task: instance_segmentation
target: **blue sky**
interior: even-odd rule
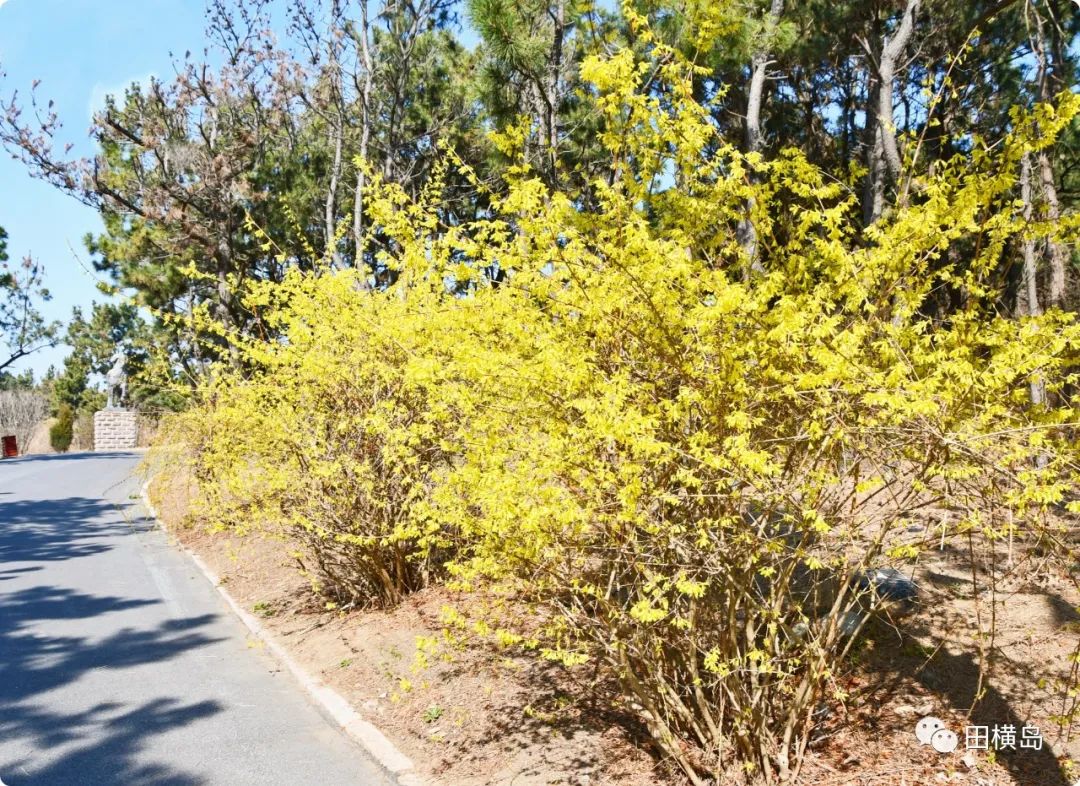
[[[25,95],[35,78],[42,80],[37,90],[42,98],[55,100],[58,113],[65,120],[64,141],[75,144],[72,154],[92,155],[93,147],[87,135],[92,111],[102,105],[105,94],[121,92],[132,80],[142,81],[152,74],[165,78],[172,74],[170,52],[202,51],[204,38],[204,0],[0,0],[0,70],[7,74],[0,82],[0,92],[9,97],[14,89]],[[9,233],[8,250],[13,261],[31,253],[45,264],[48,286],[55,297],[46,307],[48,317],[67,321],[75,304],[87,310],[92,301],[103,297],[94,287],[94,277],[82,240],[85,234],[101,228],[96,213],[29,177],[19,163],[0,151],[0,223]],[[23,361],[15,370],[31,368],[40,375],[51,365],[60,365],[68,349],[61,346]]]

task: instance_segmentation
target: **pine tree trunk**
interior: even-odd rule
[[[762,149],[764,140],[761,125],[761,116],[765,83],[770,52],[768,47],[764,46],[758,49],[753,56],[748,94],[746,122],[745,149],[747,153],[757,153]],[[758,236],[751,215],[755,207],[755,202],[751,197],[744,205],[744,214],[736,228],[737,239],[746,256],[748,274],[763,272],[763,268],[758,251]],[[772,0],[765,28],[769,30],[778,23],[784,7],[784,0]],[[753,173],[749,177],[754,178]]]
[[[364,236],[363,201],[366,184],[366,170],[371,132],[371,102],[374,74],[373,59],[369,42],[370,32],[367,0],[361,0],[361,28],[357,37],[360,48],[363,76],[359,86],[360,92],[361,126],[358,156],[361,162],[357,169],[353,209],[353,230],[355,250],[354,266],[363,273],[365,247]]]
[[[1067,283],[1066,278],[1066,268],[1070,253],[1064,244],[1050,238],[1047,242],[1049,273],[1046,302],[1048,308],[1062,307],[1064,301]],[[1045,150],[1040,152],[1038,157],[1041,175],[1043,197],[1045,201],[1045,217],[1051,225],[1056,225],[1061,215],[1060,204],[1054,179],[1054,173],[1050,159]]]
[[[327,46],[329,76],[330,80],[330,100],[333,110],[333,118],[329,123],[330,142],[334,152],[324,206],[325,242],[324,254],[329,256],[334,266],[338,266],[341,259],[335,244],[337,196],[342,170],[345,112],[341,78],[341,68],[338,50],[339,44],[335,33],[340,29],[338,25],[341,11],[339,2],[336,0],[332,5],[332,29]]]
[[[875,34],[874,38],[881,41],[880,53],[866,52],[872,61],[876,59],[876,66],[868,82],[868,103],[866,115],[866,130],[867,180],[864,186],[863,209],[864,223],[869,226],[879,219],[884,209],[887,178],[896,178],[900,173],[901,159],[895,133],[893,113],[893,92],[896,70],[912,36],[915,18],[922,0],[907,0],[899,26],[891,36]]]
[[[1017,313],[1022,317],[1037,317],[1043,313],[1040,305],[1037,280],[1037,262],[1036,243],[1033,238],[1025,238],[1022,245],[1023,263],[1023,284],[1017,298]],[[1025,221],[1031,222],[1034,213],[1032,182],[1034,177],[1032,158],[1033,154],[1028,153],[1023,156],[1021,174],[1021,199],[1023,203],[1023,214]],[[1037,375],[1033,375],[1029,383],[1029,394],[1032,405],[1043,406],[1046,402],[1045,382]]]

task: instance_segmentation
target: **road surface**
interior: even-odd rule
[[[272,784],[286,786],[390,786],[393,782],[307,700],[306,695],[268,655],[248,645],[247,629],[227,611],[222,598],[186,556],[174,549],[143,513],[137,500],[139,484],[131,475],[140,457],[129,452],[0,459],[0,780],[7,786],[171,786]]]

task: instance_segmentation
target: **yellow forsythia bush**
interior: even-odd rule
[[[241,342],[248,373],[240,374],[220,369],[201,388],[202,405],[178,417],[168,426],[163,440],[193,445],[195,473],[200,488],[195,513],[212,524],[242,532],[255,527],[288,534],[305,548],[295,554],[320,591],[341,605],[394,604],[407,593],[423,587],[437,574],[445,544],[415,510],[431,491],[430,476],[446,467],[447,453],[443,435],[451,429],[453,412],[428,399],[425,390],[403,375],[415,352],[425,350],[433,341],[424,324],[394,299],[359,296],[352,274],[314,279],[293,271],[273,294],[268,289],[250,296],[249,307],[266,311],[265,326],[288,338],[284,343]],[[284,307],[278,297],[287,293],[289,301]]]
[[[790,152],[770,161],[743,155],[720,140],[690,87],[691,66],[657,43],[648,62],[626,51],[584,65],[606,117],[602,140],[612,155],[614,177],[592,184],[591,200],[546,186],[521,163],[491,198],[491,215],[462,224],[444,221],[437,181],[414,203],[392,185],[375,188],[367,207],[383,261],[401,273],[393,287],[371,292],[354,271],[297,274],[251,293],[248,306],[279,340],[240,342],[244,371],[221,370],[203,387],[199,404],[173,424],[173,435],[194,445],[206,511],[228,526],[277,525],[301,538],[328,593],[357,602],[392,602],[444,571],[456,585],[525,600],[540,620],[501,619],[500,639],[569,665],[596,660],[608,668],[661,747],[697,783],[782,778],[798,766],[814,706],[840,690],[835,679],[855,610],[875,602],[856,589],[863,571],[884,564],[903,567],[929,543],[955,537],[1024,538],[1049,528],[1044,511],[1076,488],[1068,386],[1074,382],[1080,326],[1066,313],[1014,320],[998,315],[996,273],[1023,233],[1051,231],[1025,225],[1011,197],[1021,153],[1047,143],[1078,111],[1074,95],[1017,121],[1015,134],[991,155],[975,143],[975,153],[920,179],[909,200],[861,235],[853,190]],[[734,227],[749,208],[757,225],[760,272],[754,271]],[[924,509],[952,512],[936,529],[909,526]],[[510,156],[520,151],[526,132],[513,128],[497,139]],[[1046,386],[1052,406],[1032,407],[1027,394],[1033,379]],[[495,263],[509,275],[495,287],[480,272]],[[957,295],[948,312],[936,305],[943,290]],[[1054,229],[1066,238],[1076,234],[1071,216]]]

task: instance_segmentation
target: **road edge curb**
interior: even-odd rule
[[[426,781],[417,774],[412,760],[397,748],[383,732],[360,715],[344,697],[298,663],[265,627],[258,619],[241,607],[222,585],[219,577],[200,556],[173,535],[176,546],[189,557],[223,598],[233,613],[300,685],[314,703],[332,718],[346,735],[356,743],[366,754],[391,775],[400,786],[428,786]],[[149,480],[142,484],[140,492],[141,500],[147,512],[164,532],[172,534],[161,518],[149,497]]]

